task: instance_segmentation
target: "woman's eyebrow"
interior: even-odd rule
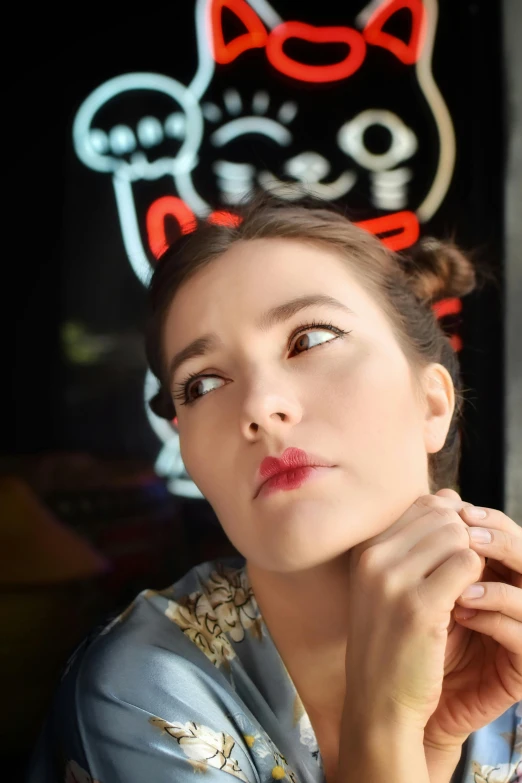
[[[276,306],[275,306],[262,315],[256,325],[259,330],[264,332],[269,330],[274,326],[288,320],[299,311],[308,307],[320,305],[324,305],[336,308],[342,310],[347,313],[353,315],[353,311],[335,298],[328,295],[318,294],[311,294],[298,297]]]
[[[273,307],[263,314],[255,326],[262,332],[268,331],[276,325],[285,322],[303,309],[320,305],[333,307],[351,315],[355,314],[351,309],[333,297],[322,294],[311,294],[298,297]],[[170,383],[175,373],[183,363],[190,359],[204,356],[214,350],[222,344],[218,336],[212,333],[199,337],[173,356],[168,367],[168,377]]]

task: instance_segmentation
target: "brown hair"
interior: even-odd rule
[[[236,242],[265,238],[289,238],[336,251],[345,259],[349,269],[381,306],[411,367],[416,371],[432,362],[440,363],[448,370],[454,384],[456,401],[454,413],[443,448],[428,458],[431,491],[457,485],[460,456],[460,423],[462,414],[463,396],[458,357],[433,311],[433,303],[448,297],[460,297],[472,291],[477,284],[474,265],[453,243],[430,238],[422,239],[406,253],[399,254],[389,250],[378,238],[354,224],[343,214],[326,204],[306,199],[291,203],[284,202],[270,195],[260,194],[235,213],[240,217],[236,224],[217,225],[205,220],[198,223],[196,230],[167,249],[158,261],[149,288],[150,316],[146,331],[146,352],[149,365],[159,382],[159,390],[148,403],[152,411],[163,418],[174,419],[175,409],[167,383],[163,339],[164,322],[172,299],[180,287],[201,269],[222,255]]]

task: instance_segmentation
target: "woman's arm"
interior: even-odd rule
[[[422,783],[450,783],[461,757],[462,747],[452,747],[436,749],[424,746],[423,735],[392,729],[388,726],[379,727],[374,725],[371,730],[364,732],[358,727],[351,727],[346,721],[343,737],[351,737],[353,740],[341,743],[337,783],[347,783],[355,779],[369,781],[385,779],[389,783],[404,783],[407,779]]]
[[[418,783],[439,783],[439,779],[430,776],[423,743],[423,733],[389,725],[373,725],[367,729],[355,723],[356,717],[344,720],[338,772],[337,783],[351,783],[355,780],[371,782],[384,780],[388,783],[404,783],[409,780]]]
[[[429,774],[430,783],[451,783],[453,775],[459,763],[462,752],[462,746],[457,747],[439,748],[436,749],[425,745],[425,753]]]

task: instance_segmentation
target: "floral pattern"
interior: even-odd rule
[[[236,744],[233,738],[225,732],[217,732],[208,727],[192,722],[184,723],[170,723],[159,718],[151,718],[150,722],[154,725],[159,727],[176,740],[195,771],[206,772],[208,766],[212,766],[248,783],[248,780],[242,771],[237,761],[231,755]]]
[[[476,762],[472,762],[472,770],[474,774],[474,783],[516,783],[522,779],[522,761],[515,765],[510,763],[506,764],[499,764],[495,766],[487,765],[480,765]]]
[[[280,780],[287,779],[293,783],[297,783],[297,777],[290,767],[286,758],[277,748],[268,735],[264,732],[259,731],[243,714],[239,713],[234,715],[235,722],[241,729],[243,737],[252,755],[263,761],[268,760],[268,764],[272,764],[271,771],[271,775],[274,780]]]
[[[248,583],[245,571],[223,567],[219,567],[211,572],[209,579],[203,580],[203,589],[182,597],[177,601],[169,599],[165,614],[180,628],[214,665],[228,667],[229,663],[236,655],[230,641],[241,642],[244,638],[247,629],[260,639],[262,633],[261,622],[252,590]]]
[[[199,564],[166,590],[144,590],[125,610],[81,644],[68,661],[60,686],[52,722],[52,735],[44,738],[27,783],[54,783],[59,778],[46,774],[52,765],[45,754],[66,759],[62,783],[108,783],[116,778],[127,783],[179,783],[192,781],[195,772],[217,783],[227,775],[248,783],[325,783],[322,759],[311,721],[264,623],[247,576],[243,558]],[[466,768],[457,783],[522,783],[522,702],[492,724],[471,736]],[[202,666],[201,653],[220,673]]]
[[[522,780],[522,761],[507,763],[501,763],[494,765],[481,763],[474,758],[471,763],[471,769],[473,783],[520,783]],[[515,710],[515,714],[518,719],[514,736],[513,733],[501,735],[509,746],[513,746],[513,751],[518,755],[522,755],[522,703],[519,703]]]

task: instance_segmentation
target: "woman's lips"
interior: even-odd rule
[[[291,482],[298,482],[296,486],[302,484],[305,480],[310,478],[310,474],[298,473],[303,468],[332,467],[332,463],[317,455],[308,453],[302,449],[295,447],[287,447],[280,456],[267,456],[262,461],[257,474],[257,484],[254,499],[258,496],[263,486],[277,476],[290,473],[294,477],[288,477],[279,483],[279,487],[290,489],[295,488]]]
[[[302,466],[304,467],[293,468],[276,474],[263,483],[259,491],[257,496],[268,496],[280,490],[287,491],[296,489],[313,479],[318,478],[331,468],[327,467],[311,466]]]

